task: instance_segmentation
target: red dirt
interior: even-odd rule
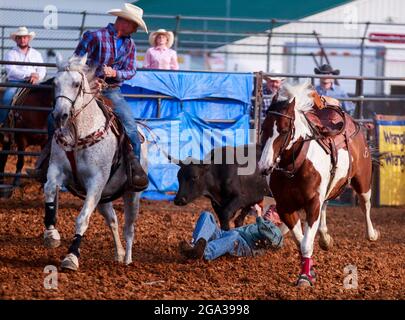
[[[328,224],[330,232],[334,239],[334,246],[329,252],[321,251],[316,240],[314,257],[318,274],[318,280],[314,288],[299,289],[293,286],[299,271],[298,253],[290,235],[286,237],[285,246],[280,250],[252,258],[241,258],[225,256],[211,262],[197,261],[186,261],[179,253],[177,247],[180,240],[189,238],[199,212],[203,209],[210,209],[209,201],[202,199],[185,207],[177,207],[168,202],[142,201],[136,228],[136,240],[134,246],[134,263],[128,267],[113,262],[113,246],[112,237],[101,216],[97,213],[93,214],[89,228],[82,242],[80,268],[76,273],[58,273],[58,290],[44,290],[43,282],[46,275],[43,271],[46,265],[59,265],[66,252],[74,233],[74,220],[81,207],[81,201],[66,193],[61,195],[58,228],[63,239],[61,247],[47,250],[43,245],[43,194],[38,185],[27,185],[22,192],[17,190],[11,199],[0,199],[0,299],[405,299],[405,208],[377,208],[372,210],[372,218],[382,237],[373,243],[366,240],[364,219],[359,208],[331,207],[328,211]],[[343,289],[344,269],[349,263],[358,267],[358,289]],[[121,225],[123,221],[123,206],[121,201],[117,201],[115,206]]]

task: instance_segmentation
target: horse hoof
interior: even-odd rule
[[[322,250],[327,251],[332,248],[333,244],[333,238],[328,234],[323,237],[324,236],[320,236],[319,241],[319,245]]]
[[[61,264],[61,268],[64,269],[75,271],[77,271],[79,267],[79,264],[77,256],[71,253],[69,253],[64,259]]]
[[[300,275],[296,283],[296,286],[301,288],[308,287],[313,287],[314,285],[314,281],[310,279],[310,277],[304,274]]]
[[[310,282],[310,281],[302,279],[299,279],[297,282],[296,286],[300,288],[312,287],[313,286]]]
[[[126,257],[125,260],[125,265],[129,265],[132,264],[132,258],[128,257],[130,258]]]
[[[369,236],[367,237],[369,241],[373,241],[373,242],[378,240],[380,236],[380,232],[376,229],[374,229],[374,234],[373,236]]]
[[[124,263],[125,254],[120,254],[115,256],[115,261],[119,263]]]
[[[44,243],[47,248],[55,248],[59,247],[61,242],[61,238],[59,232],[55,229],[48,229],[50,230],[45,230],[44,235]]]

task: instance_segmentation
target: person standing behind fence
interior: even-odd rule
[[[285,78],[284,77],[274,76],[265,76],[264,78],[266,81],[263,87],[263,95],[267,95],[268,97],[263,98],[262,116],[262,120],[264,120],[271,105],[272,104],[278,101],[279,97],[279,91]],[[280,73],[280,71],[275,69],[271,69],[269,73]]]
[[[143,66],[144,68],[151,69],[179,70],[177,55],[176,51],[171,48],[174,42],[174,37],[173,33],[164,29],[160,29],[155,32],[151,33],[149,38],[149,42],[152,47],[147,50],[145,57],[145,62]]]
[[[19,27],[18,30],[10,34],[11,39],[16,42],[16,46],[7,53],[6,57],[6,61],[24,62],[43,63],[43,59],[40,53],[29,45],[30,43],[35,36],[35,32],[29,32],[26,27]],[[46,74],[46,67],[23,65],[9,65],[6,65],[6,69],[8,81],[18,83],[27,82],[31,84],[36,84],[42,80],[43,80]],[[2,105],[10,105],[15,94],[18,88],[16,87],[10,87],[5,90],[2,101]],[[5,122],[9,110],[6,108],[0,108],[0,126]]]
[[[323,78],[320,80],[320,84],[315,87],[315,88],[319,95],[331,97],[339,100],[341,98],[348,98],[347,94],[339,85],[335,84],[333,79]],[[336,69],[334,70],[329,64],[325,64],[318,68],[314,68],[315,74],[328,75],[339,75],[341,70]],[[350,101],[340,101],[342,108],[348,113],[353,116],[354,114],[355,108],[354,104]]]

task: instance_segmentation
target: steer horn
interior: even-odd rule
[[[168,158],[168,159],[171,163],[178,164],[180,166],[184,165],[181,160],[177,159],[173,157],[164,150],[162,149],[159,150]]]

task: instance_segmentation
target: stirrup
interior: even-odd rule
[[[127,173],[128,185],[128,189],[135,192],[140,192],[144,190],[148,187],[149,183],[149,181],[148,177],[146,173],[142,167],[139,160],[133,155],[132,154],[128,157],[127,162]],[[136,176],[137,177],[141,180],[145,180],[142,185],[137,184],[140,182],[135,180]],[[135,162],[136,161],[139,163],[135,164]]]

